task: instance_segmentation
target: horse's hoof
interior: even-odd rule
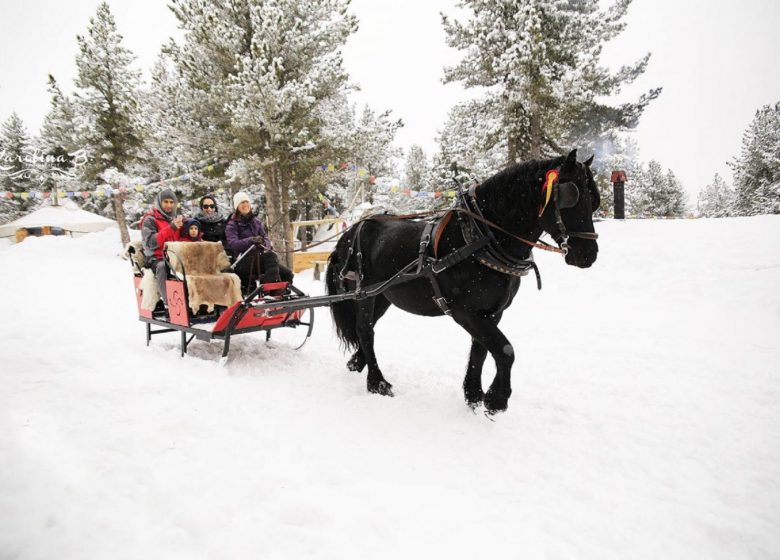
[[[482,399],[476,400],[468,400],[467,398],[466,403],[467,405],[472,412],[476,414],[479,409],[482,408],[483,404],[483,400]]]
[[[482,405],[485,396],[483,392],[479,390],[479,392],[473,394],[469,393],[464,395],[466,404],[473,410],[477,408]]]
[[[489,391],[485,396],[484,403],[486,411],[486,414],[493,415],[507,411],[508,405],[508,397],[498,397]]]
[[[394,397],[392,386],[389,382],[385,381],[380,381],[379,383],[370,385],[368,387],[368,391],[371,393],[378,394],[383,396]]]
[[[361,357],[353,356],[347,363],[347,367],[349,371],[359,372],[363,370],[366,364],[365,360]]]

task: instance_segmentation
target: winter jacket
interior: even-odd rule
[[[218,221],[210,222],[206,221],[202,213],[195,216],[201,221],[202,229],[202,239],[206,241],[218,242],[222,242],[224,246],[226,241],[225,238],[226,219],[221,217]]]
[[[226,223],[225,232],[228,250],[234,259],[239,256],[253,245],[251,238],[257,236],[263,237],[265,241],[263,248],[258,248],[260,252],[269,251],[273,250],[271,243],[261,222],[255,216],[251,214],[245,217],[241,216],[236,213],[231,216]]]
[[[153,259],[158,261],[163,259],[162,251],[165,243],[169,241],[178,241],[182,240],[180,233],[181,233],[159,209],[154,208],[142,218],[142,239],[145,257],[148,263]]]

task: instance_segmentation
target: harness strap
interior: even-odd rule
[[[491,241],[486,237],[481,237],[468,244],[463,246],[440,259],[436,260],[431,263],[431,269],[434,274],[439,274],[445,270],[466,259],[487,245]]]
[[[426,224],[422,234],[419,246],[416,274],[420,274],[423,269],[426,258],[426,251],[431,239],[431,233],[434,227],[434,222],[428,221]]]
[[[360,253],[360,247],[359,240],[361,231],[365,221],[360,221],[355,228],[355,232],[350,242],[346,259],[338,275],[339,281],[339,291],[343,293],[346,291],[345,280],[351,280],[355,281],[359,284],[362,277],[362,254],[360,254],[360,258],[358,262],[358,270],[354,271],[348,270],[356,244],[358,249],[358,253]]]

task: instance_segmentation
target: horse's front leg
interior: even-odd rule
[[[487,355],[487,348],[473,337],[467,370],[463,385],[465,401],[472,409],[476,408],[484,399],[484,394],[481,380],[483,365]]]
[[[488,412],[493,413],[505,411],[508,406],[508,400],[512,393],[511,384],[511,370],[514,360],[514,350],[508,340],[498,328],[496,319],[482,315],[453,310],[453,317],[472,337],[490,352],[496,364],[496,375],[490,387],[484,397],[484,403]],[[467,373],[467,381],[471,373],[470,369]],[[475,346],[472,342],[472,354]],[[472,364],[470,360],[470,368]]]
[[[358,308],[356,329],[360,345],[358,352],[362,352],[363,359],[368,367],[367,382],[367,388],[369,392],[387,396],[393,396],[392,386],[384,377],[378,365],[374,350],[374,325],[375,321],[374,310],[375,298],[369,298],[358,302]]]

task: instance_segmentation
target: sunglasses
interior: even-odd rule
[[[214,204],[205,204],[201,207],[204,209],[212,209],[216,208],[216,205]]]

